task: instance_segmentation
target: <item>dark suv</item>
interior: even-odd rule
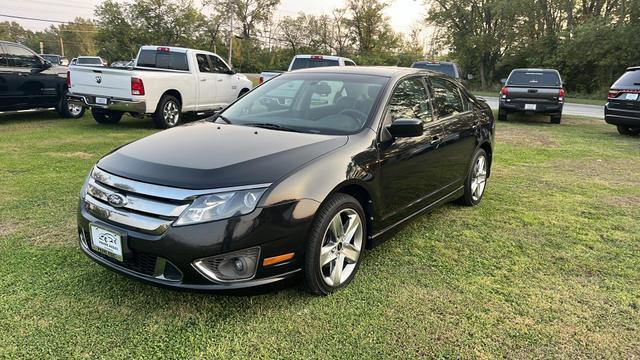
[[[551,123],[559,124],[561,120],[565,94],[559,72],[553,69],[514,69],[509,76],[500,92],[499,103],[499,120],[506,121],[509,113],[516,112],[546,114],[551,116]]]
[[[61,116],[69,118],[78,118],[83,116],[84,108],[68,103],[65,95],[67,87],[67,75],[66,68],[56,67],[26,47],[16,43],[0,41],[0,111],[12,111],[39,108],[55,108]]]
[[[611,87],[608,94],[608,101],[605,107],[605,121],[610,124],[616,125],[619,133],[623,135],[635,135],[640,134],[640,66],[636,67],[630,67]]]

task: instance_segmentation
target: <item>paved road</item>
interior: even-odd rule
[[[604,106],[589,105],[579,104],[565,103],[563,110],[563,114],[570,115],[584,116],[597,118],[602,119],[604,118]],[[485,99],[492,109],[498,109],[498,97],[493,97],[479,96]]]

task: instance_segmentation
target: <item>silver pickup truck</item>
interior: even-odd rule
[[[551,123],[559,124],[561,121],[565,95],[559,71],[551,69],[514,69],[504,83],[504,87],[501,90],[499,98],[499,112],[498,119],[503,121],[507,120],[508,113],[520,112],[528,114],[536,113],[550,115],[551,119]]]

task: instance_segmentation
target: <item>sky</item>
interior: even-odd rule
[[[92,18],[94,6],[98,4],[103,0],[1,0],[0,14],[38,18],[62,21],[71,21],[76,17]],[[390,17],[393,28],[400,32],[408,32],[413,24],[424,16],[424,9],[421,0],[388,0],[390,5],[385,12]],[[343,0],[281,0],[281,4],[276,13],[276,17],[293,16],[298,12],[303,11],[308,14],[330,14],[333,9],[343,5]],[[36,31],[49,27],[52,23],[8,18],[0,16],[0,21],[8,20],[17,22],[26,28]]]

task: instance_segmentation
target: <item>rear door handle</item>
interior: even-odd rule
[[[200,79],[201,82],[204,82],[208,80],[205,78]]]

